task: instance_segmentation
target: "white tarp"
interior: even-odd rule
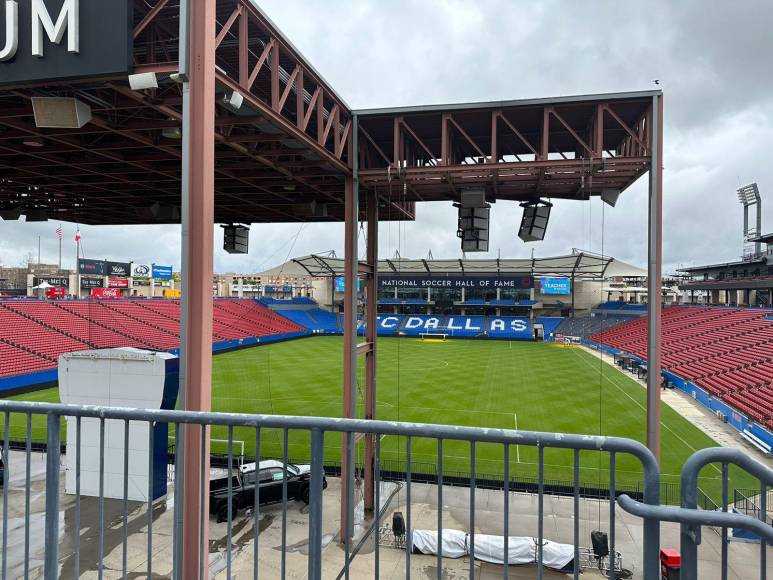
[[[452,558],[459,558],[467,555],[467,535],[465,532],[451,529],[443,529],[442,534],[442,556]],[[438,554],[438,532],[429,530],[413,530],[413,547],[424,554]]]
[[[504,536],[475,534],[474,559],[497,564],[504,564]],[[514,565],[536,563],[538,558],[537,539],[530,537],[510,536],[508,540],[508,562]],[[553,569],[561,569],[571,562],[574,556],[573,545],[556,543],[548,540],[543,540],[543,565]],[[469,555],[469,534],[456,530],[444,529],[442,535],[442,556],[452,558],[459,558]],[[438,554],[438,531],[414,529],[412,533],[413,547],[424,554]]]

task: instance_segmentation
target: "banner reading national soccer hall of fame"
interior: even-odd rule
[[[469,288],[492,289],[530,289],[534,287],[534,280],[533,276],[483,275],[441,275],[437,276],[423,275],[379,275],[378,279],[380,288],[414,288],[418,289],[425,288],[441,288],[454,289]]]

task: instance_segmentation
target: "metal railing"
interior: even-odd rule
[[[234,504],[234,429],[253,431],[255,448],[260,449],[261,433],[278,432],[283,443],[281,494],[281,540],[278,570],[270,578],[288,576],[288,444],[290,431],[308,433],[312,453],[309,486],[307,573],[311,580],[321,579],[327,541],[323,536],[324,441],[339,442],[341,434],[352,441],[357,434],[375,434],[376,513],[357,545],[353,545],[355,507],[351,494],[344,497],[346,529],[351,530],[342,541],[344,554],[338,577],[353,578],[352,564],[366,538],[373,536],[373,577],[379,578],[381,534],[385,512],[380,501],[382,474],[405,474],[399,493],[404,493],[407,536],[398,548],[404,552],[405,578],[412,578],[412,486],[416,485],[412,452],[417,441],[431,440],[437,451],[434,485],[437,503],[437,538],[444,538],[443,491],[451,472],[443,469],[444,448],[466,443],[469,451],[469,510],[468,555],[475,554],[476,489],[484,487],[503,494],[504,579],[508,576],[511,480],[509,470],[514,446],[537,448],[537,531],[535,546],[538,578],[543,578],[545,495],[550,492],[550,480],[545,477],[545,452],[553,448],[573,451],[573,576],[577,579],[589,552],[580,547],[581,452],[601,453],[608,457],[609,557],[603,562],[607,570],[621,570],[615,535],[615,506],[643,518],[642,577],[658,578],[660,521],[681,523],[682,578],[693,580],[698,577],[697,548],[701,541],[701,526],[714,526],[722,530],[721,578],[728,576],[728,528],[740,528],[760,536],[760,578],[766,578],[767,542],[773,542],[773,530],[766,519],[768,490],[773,484],[773,471],[732,448],[705,449],[695,453],[684,465],[681,481],[681,508],[660,506],[660,475],[653,455],[639,442],[620,438],[407,423],[319,418],[145,410],[0,401],[0,416],[3,420],[2,557],[1,578],[38,576],[32,546],[42,544],[44,578],[79,577],[82,571],[82,528],[97,529],[88,553],[95,555],[97,577],[104,577],[108,553],[120,546],[122,576],[129,575],[130,512],[129,507],[129,464],[143,458],[131,457],[130,433],[136,425],[146,425],[148,454],[145,526],[145,573],[152,578],[154,561],[154,447],[157,425],[193,429],[204,438],[207,426],[223,426],[228,431],[226,536],[223,572],[233,578],[234,526],[237,508],[249,507],[252,523],[252,577],[259,578],[261,485],[254,486],[249,506]],[[44,416],[47,424],[44,521],[40,535],[32,518],[33,449],[32,438],[33,419]],[[761,519],[728,511],[729,464],[735,464],[761,480],[754,509]],[[62,417],[70,421],[70,444],[76,456],[68,461],[74,492],[74,530],[65,542],[61,523]],[[621,494],[616,483],[616,462],[619,455],[633,455],[642,466],[643,503]],[[476,453],[485,447],[488,453],[492,445],[500,448],[503,471],[503,490],[476,469]],[[696,487],[701,469],[711,463],[721,463],[722,501],[719,507]],[[116,477],[116,471],[106,472],[106,462],[123,467],[118,471],[122,481],[119,517],[107,520],[106,477]],[[89,465],[99,475],[95,509],[83,511],[81,471]],[[23,461],[9,461],[11,419],[22,420],[26,433]],[[381,437],[397,436],[405,462],[382,461]],[[123,451],[120,457],[106,457],[106,431],[121,426]],[[83,426],[88,420],[97,426],[96,453],[83,459]],[[203,573],[209,566],[209,538],[202,538],[200,569]],[[442,541],[436,551],[437,578],[443,577],[445,568]],[[13,509],[22,515],[9,531],[9,499],[14,492]],[[173,552],[183,550],[176,525],[171,527]],[[114,535],[119,529],[120,541],[106,545],[106,531]],[[8,562],[11,551],[22,564],[9,571]],[[354,461],[350,461],[343,477],[354,479]],[[172,577],[181,578],[181,571],[174,568],[179,559],[172,558]],[[469,576],[475,577],[475,557],[469,557]],[[209,481],[210,473],[202,471],[199,482]],[[202,522],[185,522],[186,526],[204,527]],[[71,553],[59,554],[64,544]],[[201,484],[201,502],[207,501]],[[175,501],[175,522],[180,515]],[[164,433],[162,451],[167,447]]]
[[[767,579],[767,545],[773,542],[773,528],[769,525],[767,515],[767,488],[773,485],[773,470],[756,461],[735,448],[705,448],[694,453],[684,464],[681,477],[681,508],[644,505],[623,494],[618,500],[620,507],[626,511],[643,518],[651,518],[680,524],[681,574],[683,580],[698,580],[698,547],[701,543],[701,529],[705,526],[721,528],[721,551],[720,572],[722,580],[727,580],[729,567],[728,554],[729,547],[728,529],[736,528],[748,531],[760,538],[759,579]],[[729,508],[729,464],[734,464],[760,480],[758,518],[742,513],[730,513]],[[720,508],[711,511],[698,509],[699,492],[698,478],[702,468],[715,463],[721,463],[722,497]]]
[[[545,451],[551,449],[573,450],[574,579],[580,575],[580,483],[581,451],[607,455],[609,464],[609,569],[619,568],[615,541],[616,458],[621,454],[634,456],[641,464],[644,504],[654,508],[659,504],[660,478],[656,461],[648,449],[638,442],[621,438],[378,421],[130,409],[0,401],[0,416],[4,417],[3,459],[9,473],[9,426],[13,415],[25,418],[28,442],[34,416],[47,416],[47,446],[45,476],[44,577],[49,580],[57,577],[64,557],[72,563],[71,577],[79,577],[81,570],[81,528],[84,523],[96,527],[96,573],[101,579],[105,572],[105,526],[122,528],[120,543],[122,550],[121,572],[127,576],[129,535],[128,478],[130,430],[138,423],[150,427],[166,424],[175,428],[195,429],[204,438],[205,426],[225,426],[232,442],[235,428],[253,430],[256,449],[260,449],[261,432],[278,430],[284,443],[284,466],[288,463],[288,433],[301,431],[309,434],[311,454],[308,521],[308,577],[315,580],[322,577],[323,552],[326,542],[323,538],[323,472],[325,441],[340,442],[340,433],[351,440],[358,434],[375,434],[375,505],[380,507],[381,437],[397,436],[405,459],[405,480],[403,484],[407,538],[404,549],[405,577],[411,579],[412,481],[412,451],[415,441],[435,440],[437,452],[437,538],[443,538],[444,446],[465,442],[469,449],[469,553],[474,555],[476,519],[476,449],[500,446],[505,482],[509,481],[510,457],[516,446],[537,448],[537,578],[543,578]],[[72,553],[59,557],[62,534],[60,526],[61,429],[63,417],[75,422],[75,485],[74,527]],[[117,521],[105,523],[105,424],[123,424],[123,510]],[[82,424],[87,420],[99,422],[98,459],[99,481],[96,522],[85,522],[81,498],[81,471],[84,467],[81,449]],[[658,573],[659,521],[646,517],[643,523],[642,561],[644,578],[655,578]],[[153,452],[148,457],[146,574],[152,578],[154,559]],[[24,578],[30,574],[30,449],[27,445],[24,510]],[[233,478],[228,478],[224,572],[232,578],[234,506],[232,490]],[[282,499],[281,560],[276,578],[287,576],[287,535],[288,471],[282,470]],[[260,485],[255,485],[252,506],[254,560],[251,571],[255,579],[259,574]],[[9,481],[12,477],[4,477],[3,494],[2,578],[7,578]],[[506,482],[503,492],[504,564],[501,576],[508,577],[509,504],[511,492]],[[377,508],[368,532],[375,535],[373,577],[379,578],[379,531],[384,513]],[[352,533],[343,539],[344,557],[340,576],[350,578],[353,556]],[[346,496],[346,529],[353,530],[355,508],[351,496]],[[438,579],[444,575],[443,547],[439,541],[436,558]],[[209,546],[203,538],[200,571],[207,569]],[[182,549],[176,526],[171,527],[173,552]],[[228,471],[233,472],[233,446],[229,444]],[[148,427],[148,449],[153,450],[154,429]],[[475,558],[469,557],[469,574],[475,576]],[[180,570],[173,569],[178,558],[172,558],[172,577],[180,578]],[[346,477],[353,479],[353,462],[348,462]],[[206,482],[211,474],[202,472],[199,479]],[[201,522],[184,522],[184,526],[201,526]],[[175,522],[180,515],[175,501]],[[202,503],[206,500],[202,486]]]

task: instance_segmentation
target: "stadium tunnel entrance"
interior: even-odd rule
[[[543,198],[585,201],[602,195],[612,200],[646,172],[650,175],[648,295],[660,296],[663,95],[657,91],[353,111],[253,1],[245,0],[118,1],[82,0],[78,3],[43,2],[58,29],[33,44],[27,35],[34,25],[29,5],[21,4],[14,30],[20,42],[7,42],[0,63],[0,215],[3,219],[64,220],[87,224],[182,224],[181,367],[181,407],[193,411],[211,409],[213,223],[231,226],[232,250],[239,253],[239,224],[313,221],[345,223],[343,417],[352,417],[356,407],[358,358],[365,356],[365,418],[375,418],[378,272],[378,222],[385,220],[413,220],[416,202],[461,201],[469,193],[487,207],[500,200],[524,203],[533,217],[529,235],[544,235],[534,216],[547,206]],[[197,578],[201,535],[206,535],[207,492],[200,503],[197,475],[207,464],[208,439],[189,427],[184,434],[184,469],[178,482],[184,520],[206,524],[183,527],[183,577]],[[648,445],[659,454],[659,375],[653,372],[648,392]],[[345,500],[353,491],[353,442],[343,439],[342,537],[348,538]],[[660,304],[655,300],[650,308],[648,356],[651,366],[660,368]],[[373,437],[365,438],[365,507],[373,508]],[[366,297],[364,342],[357,342],[357,278],[363,278]],[[359,220],[366,222],[367,250],[364,262],[356,256]],[[484,249],[480,238],[463,238],[467,249]]]

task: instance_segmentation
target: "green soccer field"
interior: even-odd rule
[[[377,415],[380,419],[572,433],[613,435],[645,441],[645,392],[641,385],[580,348],[568,348],[547,343],[459,340],[429,342],[404,338],[383,338],[379,340]],[[342,404],[342,337],[314,337],[220,354],[213,359],[213,411],[323,416],[341,416]],[[676,483],[685,459],[698,449],[716,445],[714,441],[666,405],[662,412],[662,481]],[[603,486],[608,480],[608,455],[584,451],[581,457],[581,479],[586,486]],[[536,477],[538,449],[521,445],[510,447],[510,471],[513,477]],[[545,449],[545,478],[572,481],[572,451]],[[469,473],[469,443],[446,441],[443,445],[443,469],[449,473]],[[480,444],[476,450],[476,472],[481,475],[501,475],[503,466],[503,446]],[[436,440],[413,440],[411,448],[415,471],[433,472],[437,456]],[[616,480],[622,485],[635,485],[641,481],[639,461],[629,455],[617,457]],[[382,459],[404,462],[405,440],[386,436],[381,442]],[[288,456],[299,461],[308,459],[308,433],[290,432]],[[262,434],[261,457],[282,457],[282,433],[267,431]],[[254,456],[254,429],[234,429],[237,454],[243,444],[246,456]],[[703,471],[702,489],[716,499],[720,489],[718,470],[710,467]],[[340,460],[341,436],[330,434],[325,441],[326,461],[333,462]],[[21,400],[58,401],[56,388],[14,397]],[[24,441],[24,417],[12,418],[12,440]],[[752,479],[731,471],[733,487],[755,487]],[[35,440],[45,440],[45,417],[36,417],[33,428]],[[360,368],[358,413],[361,417],[364,383]],[[213,439],[226,439],[226,428],[213,428]],[[225,453],[226,443],[215,440],[212,453]]]

